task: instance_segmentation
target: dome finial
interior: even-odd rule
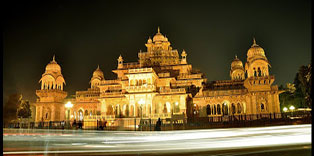
[[[57,62],[55,60],[55,53],[53,56],[53,62]]]
[[[256,45],[256,41],[254,36],[253,39],[253,45]]]
[[[160,27],[158,25],[158,33],[160,33]]]
[[[101,69],[99,67],[99,63],[97,69],[97,70]]]
[[[237,56],[238,55],[235,55],[235,59],[238,59]]]

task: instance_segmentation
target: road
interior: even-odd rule
[[[304,125],[294,125],[248,128],[209,129],[207,130],[187,130],[150,132],[145,131],[141,132],[127,131],[99,131],[77,130],[46,130],[8,129],[4,129],[3,134],[3,155],[19,154],[28,155],[26,154],[71,155],[88,155],[92,154],[97,155],[122,155],[131,154],[154,155],[168,154],[175,155],[184,153],[188,155],[192,153],[196,154],[207,153],[204,155],[227,155],[234,154],[243,155],[256,152],[265,152],[278,151],[308,149],[305,151],[311,151],[311,124]]]

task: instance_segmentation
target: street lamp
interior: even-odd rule
[[[287,106],[286,108],[285,106],[283,109],[284,112],[287,112],[288,110]]]
[[[70,127],[69,121],[70,119],[70,110],[73,106],[73,105],[70,101],[66,103],[65,106],[66,107],[68,112],[67,115],[67,126]]]

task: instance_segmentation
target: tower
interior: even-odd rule
[[[184,49],[183,52],[181,54],[181,64],[187,64],[187,60],[186,59],[187,54]]]
[[[253,38],[253,44],[247,53],[247,61],[245,65],[245,71],[247,75],[248,78],[253,77],[260,77],[269,76],[269,71],[268,66],[270,66],[270,65],[265,55],[265,53],[263,48],[256,44],[255,38]]]
[[[118,62],[118,69],[124,68],[123,67],[123,59],[121,55],[120,55],[118,59],[117,58]]]
[[[39,98],[37,99],[36,106],[36,121],[59,121],[63,119],[64,119],[64,98],[66,98],[67,94],[67,92],[63,91],[63,86],[65,83],[65,81],[61,72],[61,67],[57,63],[55,60],[55,56],[53,56],[53,60],[46,66],[45,71],[42,77],[39,81],[40,84],[41,82],[41,88],[40,90],[36,90],[36,94]]]

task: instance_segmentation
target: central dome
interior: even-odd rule
[[[160,30],[158,26],[158,31],[154,37],[153,38],[153,42],[157,42],[155,41],[159,42],[157,41],[161,42],[166,40],[165,37],[166,36],[163,36],[160,32]]]

